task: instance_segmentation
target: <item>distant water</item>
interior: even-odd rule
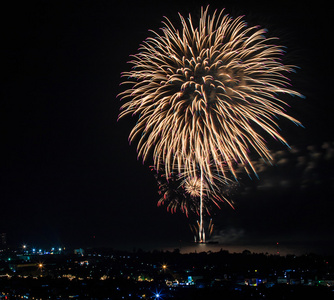
[[[285,244],[273,245],[230,245],[208,244],[192,244],[194,245],[185,246],[180,249],[181,253],[200,252],[206,252],[210,251],[215,252],[222,250],[227,250],[231,253],[240,253],[244,251],[244,250],[248,250],[253,253],[262,253],[286,255],[291,254],[295,255],[299,255],[311,253],[324,254],[334,254],[333,248],[329,249],[328,247],[322,248],[317,245],[289,245]]]
[[[222,250],[226,250],[232,253],[240,253],[246,250],[248,250],[253,253],[275,254],[279,254],[284,256],[290,254],[295,255],[299,255],[312,253],[326,255],[334,255],[334,244],[330,242],[307,242],[296,244],[289,243],[269,244],[260,244],[256,245],[238,244],[233,245],[215,244],[207,243],[209,244],[198,244],[190,242],[169,242],[164,243],[151,241],[150,243],[137,243],[134,245],[120,245],[114,248],[132,251],[137,249],[141,249],[147,251],[159,250],[168,251],[174,251],[175,249],[179,249],[181,253],[185,253],[215,252]]]

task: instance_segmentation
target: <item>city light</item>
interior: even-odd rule
[[[154,294],[155,299],[163,299],[162,296],[161,291],[157,291],[157,289]]]
[[[279,289],[284,289],[283,285],[289,285],[293,292],[295,288],[305,290],[311,286],[324,288],[317,290],[327,292],[334,288],[334,277],[332,261],[329,257],[319,256],[286,256],[271,254],[250,254],[245,256],[240,263],[240,253],[216,252],[208,253],[204,257],[196,253],[191,261],[187,259],[188,254],[173,254],[162,251],[158,257],[147,262],[147,252],[137,253],[120,254],[111,249],[102,249],[101,253],[96,249],[85,249],[83,255],[73,255],[75,249],[66,253],[55,252],[51,257],[44,249],[41,255],[37,252],[29,259],[21,260],[27,253],[16,255],[22,249],[22,245],[17,249],[13,249],[6,253],[0,253],[0,258],[5,269],[0,275],[0,290],[10,282],[12,277],[13,283],[19,278],[23,283],[33,279],[46,287],[45,291],[51,298],[53,289],[61,282],[67,281],[68,290],[62,290],[62,296],[67,296],[71,290],[71,298],[77,295],[77,281],[81,283],[82,293],[93,297],[91,293],[90,284],[96,289],[110,287],[110,279],[123,278],[129,285],[120,286],[114,285],[110,291],[111,295],[115,293],[121,293],[124,300],[137,299],[153,299],[157,300],[180,299],[189,292],[193,294],[194,290],[206,288],[209,293],[219,294],[225,290],[227,284],[236,288],[231,291],[234,300],[239,297],[240,293],[253,294],[262,297],[273,292],[272,288]],[[40,291],[37,287],[29,287],[29,291],[22,287],[19,293],[16,286],[3,295],[23,299],[26,295],[30,299],[41,299],[36,297]],[[241,265],[244,270],[239,276],[234,275]],[[326,274],[317,273],[317,270],[326,269]],[[231,269],[224,268],[229,264]],[[316,299],[326,299],[320,296]],[[217,299],[208,297],[203,299]],[[172,263],[168,266],[167,260]],[[261,268],[263,264],[267,268]],[[173,275],[177,274],[177,280]],[[55,255],[59,255],[56,260]],[[204,280],[205,276],[209,280]],[[281,263],[277,264],[278,259]],[[136,284],[132,285],[135,280]]]

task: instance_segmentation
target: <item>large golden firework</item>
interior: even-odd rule
[[[260,128],[274,138],[286,143],[284,139],[277,131],[277,125],[273,118],[280,116],[299,124],[297,120],[287,114],[282,106],[286,104],[278,98],[279,93],[302,96],[288,87],[289,81],[285,74],[293,71],[294,66],[282,64],[280,60],[283,52],[281,47],[273,44],[275,38],[265,38],[266,30],[258,27],[248,27],[241,17],[234,19],[222,12],[209,15],[208,8],[201,10],[199,24],[195,25],[190,14],[188,20],[180,15],[181,27],[178,31],[166,17],[160,33],[152,31],[152,36],[143,41],[139,49],[139,53],[132,56],[130,63],[132,67],[131,71],[123,73],[124,83],[131,86],[120,94],[122,99],[127,100],[122,106],[119,118],[129,115],[137,115],[138,119],[129,136],[130,141],[138,138],[138,156],[145,160],[152,155],[155,167],[159,169],[163,163],[167,177],[175,170],[181,173],[186,170],[193,178],[197,178],[199,171],[209,179],[213,178],[213,169],[224,176],[228,170],[235,175],[235,164],[243,165],[246,171],[255,170],[249,157],[249,152],[253,150],[266,160],[272,160],[263,138],[256,129]]]

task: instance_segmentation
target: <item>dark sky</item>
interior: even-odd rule
[[[151,1],[121,2],[115,5],[113,1],[34,1],[24,3],[12,1],[10,6],[2,10],[2,34],[1,137],[0,190],[1,211],[0,232],[6,232],[9,242],[13,244],[27,243],[43,245],[60,244],[77,246],[109,245],[114,247],[148,245],[155,240],[164,243],[193,240],[188,225],[196,220],[179,213],[172,215],[163,207],[157,207],[158,196],[156,183],[147,165],[136,159],[135,145],[129,146],[127,139],[130,130],[135,121],[129,118],[116,122],[120,104],[116,96],[121,91],[119,74],[129,68],[126,63],[130,54],[136,53],[138,46],[149,34],[148,29],[158,30],[164,15],[178,23],[177,12],[197,14],[206,2],[192,1]],[[227,205],[213,212],[215,239],[223,243],[273,243],[277,241],[334,245],[333,196],[334,177],[333,96],[331,90],[333,83],[332,25],[331,21],[333,10],[328,2],[299,1],[211,1],[211,9],[226,8],[226,12],[236,16],[243,14],[250,25],[261,25],[269,30],[269,35],[278,36],[287,49],[286,62],[302,67],[291,77],[295,89],[304,94],[306,99],[286,98],[291,106],[290,113],[302,122],[305,128],[301,128],[289,123],[282,123],[282,134],[292,146],[291,151],[283,145],[268,141],[274,152],[275,164],[272,168],[258,163],[260,180],[243,178],[231,198],[235,204],[235,211]]]

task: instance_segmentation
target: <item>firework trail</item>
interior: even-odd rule
[[[241,164],[247,172],[256,172],[248,155],[251,149],[267,160],[272,160],[263,137],[255,130],[259,127],[275,139],[287,143],[277,131],[278,126],[274,118],[283,117],[299,124],[297,120],[287,114],[282,106],[286,104],[278,98],[278,94],[302,95],[289,88],[289,81],[285,74],[293,71],[293,66],[281,64],[280,58],[283,54],[282,47],[273,44],[275,38],[265,38],[266,30],[257,26],[248,28],[242,17],[235,18],[215,12],[210,16],[207,8],[202,10],[199,24],[195,26],[190,14],[188,20],[180,15],[181,29],[177,30],[166,17],[160,33],[152,31],[153,36],[146,39],[141,45],[138,54],[132,55],[131,71],[123,73],[124,83],[131,86],[119,95],[128,102],[123,104],[119,118],[129,115],[137,115],[138,119],[129,136],[130,141],[138,138],[138,156],[145,160],[152,155],[156,169],[164,167],[167,178],[175,170],[181,171],[185,169],[195,177],[199,169],[210,180],[214,176],[210,162],[214,161],[214,169],[225,176],[227,171],[235,175],[235,166]]]

